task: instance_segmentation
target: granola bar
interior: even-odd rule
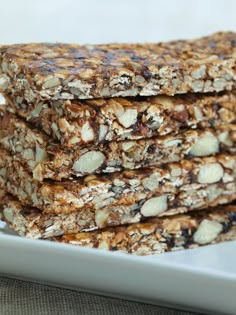
[[[29,125],[15,116],[5,112],[0,122],[0,144],[7,150],[13,154],[14,158],[24,164],[29,172],[33,174],[33,178],[40,181],[46,178],[57,180],[74,176],[81,176],[98,173],[110,173],[127,169],[137,169],[150,166],[160,166],[165,163],[179,161],[184,158],[194,157],[207,156],[220,152],[229,152],[236,153],[236,125],[229,124],[225,126],[221,126],[216,130],[211,129],[183,131],[177,135],[169,135],[156,138],[105,143],[98,146],[91,146],[86,148],[76,149],[60,148],[57,143],[53,143],[50,138],[36,129],[32,129]]]
[[[42,238],[47,238],[57,242],[67,243],[71,244],[115,251],[120,251],[138,255],[159,254],[168,251],[172,251],[190,248],[195,248],[202,245],[211,244],[232,240],[236,240],[236,205],[227,205],[201,211],[194,211],[188,214],[171,216],[171,218],[167,217],[147,219],[145,222],[122,226],[112,227],[94,231],[76,233],[78,234],[62,235],[65,232],[60,228],[61,224],[59,223],[57,231],[52,228],[52,220],[48,219],[48,215],[42,214],[38,209],[27,207],[22,205],[11,197],[7,196],[2,200],[0,208],[0,219],[4,220],[14,230],[21,236],[35,239]],[[61,220],[58,214],[58,223]],[[71,222],[72,227],[74,222]]]
[[[15,96],[21,96],[31,103],[40,99],[79,99],[134,96],[141,95],[146,96],[162,94],[169,95],[191,92],[209,92],[231,90],[235,87],[236,76],[235,71],[236,33],[230,32],[221,32],[200,39],[172,41],[165,43],[143,44],[81,45],[57,43],[21,44],[9,46],[3,46],[0,50],[0,61],[3,74],[0,79],[1,89]]]
[[[169,215],[229,203],[236,198],[236,159],[236,155],[229,155],[223,154],[215,157],[197,158],[190,160],[183,160],[178,163],[170,163],[158,168],[154,168],[123,172],[100,176],[92,175],[75,180],[59,182],[37,182],[25,171],[23,166],[4,151],[0,153],[0,186],[18,198],[22,204],[30,205],[40,209],[47,213],[78,214],[77,219],[74,215],[72,220],[80,221],[79,226],[85,229],[138,222],[143,218],[160,215]]]
[[[146,222],[123,227],[108,228],[101,231],[97,231],[86,233],[79,233],[75,235],[67,235],[60,237],[52,238],[58,242],[67,243],[79,246],[84,246],[115,251],[121,251],[127,253],[138,255],[143,255],[160,254],[165,252],[196,248],[203,245],[220,243],[227,241],[236,240],[236,206],[226,206],[213,209],[206,213],[205,211],[197,212],[186,215],[179,215],[169,218],[156,218]]]
[[[216,129],[219,125],[232,123],[236,123],[236,94],[233,92],[219,95],[190,94],[172,97],[163,96],[144,98],[122,98],[87,100],[75,100],[42,101],[38,103],[29,104],[21,97],[16,97],[16,99],[7,98],[5,107],[9,110],[33,123],[62,144],[63,146],[72,148],[85,146],[86,148],[88,144],[98,144],[106,142],[125,140],[134,140],[156,136],[163,136],[172,133],[178,134],[182,128],[186,128],[191,129],[211,127]]]

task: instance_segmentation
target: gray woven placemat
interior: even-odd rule
[[[107,315],[120,314],[124,315],[132,314],[143,315],[195,315],[197,314],[183,311],[179,311],[152,305],[111,298],[69,290],[17,280],[4,277],[0,277],[0,315],[46,315],[51,314],[70,315],[85,314]]]

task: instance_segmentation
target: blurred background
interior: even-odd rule
[[[88,43],[123,42],[137,42],[156,41],[185,38],[192,38],[208,34],[220,30],[232,30],[236,31],[236,0],[230,0],[115,0],[42,0],[38,1],[30,0],[0,0],[1,7],[0,30],[0,43],[38,42],[43,41],[54,41]]]

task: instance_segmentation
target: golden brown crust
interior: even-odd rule
[[[201,39],[152,44],[117,44],[90,46],[81,46],[73,44],[27,44],[10,46],[1,49],[1,59],[3,74],[1,81],[2,90],[6,90],[16,96],[22,96],[29,102],[35,101],[39,99],[81,99],[111,97],[122,96],[120,97],[141,95],[146,96],[163,94],[168,95],[191,92],[217,92],[225,90],[232,90],[235,86],[236,77],[235,70],[236,34],[231,32],[221,32]]]

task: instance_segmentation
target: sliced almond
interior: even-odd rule
[[[198,182],[204,184],[209,184],[214,183],[220,181],[224,174],[224,171],[222,166],[218,163],[212,163],[210,164],[202,165],[199,172],[198,177]]]
[[[48,155],[45,149],[36,144],[36,163],[39,163],[45,161],[47,159]]]
[[[138,114],[136,109],[126,109],[125,112],[117,117],[120,124],[124,126],[125,128],[129,128],[131,125],[135,124],[137,120],[137,116]]]
[[[88,121],[82,126],[81,131],[81,136],[83,141],[86,142],[92,141],[94,138],[94,133],[92,128],[91,127],[89,122]]]
[[[211,133],[210,132],[206,132],[203,136],[198,139],[192,147],[189,153],[194,156],[206,156],[219,152],[219,142],[217,138]]]
[[[148,199],[143,205],[141,209],[141,212],[143,216],[147,217],[151,216],[155,216],[163,212],[168,209],[167,200],[167,196],[163,195],[164,196],[155,197]]]
[[[35,159],[33,150],[30,148],[26,149],[25,149],[22,154],[22,157],[27,160],[33,160]]]
[[[48,79],[44,82],[43,87],[45,89],[50,89],[55,87],[59,85],[60,85],[60,79],[56,77],[53,77]]]
[[[101,124],[99,127],[99,140],[100,142],[105,139],[105,137],[108,131],[108,126]]]
[[[130,150],[135,144],[133,141],[126,141],[121,144],[122,146],[123,151],[125,151],[125,152]]]
[[[220,142],[227,146],[231,146],[229,147],[233,146],[233,142],[230,137],[229,131],[225,131],[219,134],[219,138]]]
[[[4,208],[3,213],[4,218],[7,220],[7,221],[12,223],[13,221],[14,216],[14,212],[12,208],[6,208],[8,207]]]
[[[95,221],[97,226],[101,228],[104,227],[105,224],[108,218],[109,214],[108,210],[102,209],[98,209],[100,210],[96,210],[95,217]]]
[[[149,189],[148,190],[152,191],[158,188],[160,183],[160,174],[158,173],[153,173],[151,176],[143,179],[142,183],[145,189]]]
[[[75,172],[82,173],[91,173],[98,169],[103,163],[105,160],[105,155],[99,151],[89,151],[80,157],[73,165],[73,169]]]
[[[4,74],[0,76],[0,91],[3,92],[7,89],[9,84],[9,80],[8,76],[7,76]]]
[[[215,221],[207,220],[209,219],[204,219],[200,224],[196,232],[194,233],[193,238],[194,242],[198,243],[199,244],[206,244],[211,242],[222,232],[223,228],[222,224],[219,223]]]

